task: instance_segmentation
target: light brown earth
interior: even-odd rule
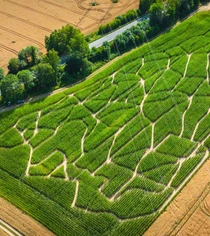
[[[37,221],[35,220],[31,217],[27,215],[22,211],[17,208],[13,205],[4,199],[0,197],[0,210],[1,208],[0,215],[0,219],[7,223],[22,234],[25,235],[32,236],[53,236],[54,234],[47,229]],[[0,235],[7,235],[5,232],[0,229]]]
[[[90,6],[90,2],[94,2],[91,0],[62,0],[58,1],[54,0],[21,0],[17,1],[13,0],[0,0],[0,67],[6,68],[10,58],[15,57],[20,50],[27,46],[32,45],[36,46],[44,52],[44,40],[45,36],[50,34],[54,29],[58,29],[67,24],[69,24],[78,28],[85,34],[92,32],[98,29],[99,25],[104,24],[117,16],[126,12],[130,9],[137,9],[139,4],[139,0],[119,0],[118,3],[113,4],[111,0],[95,0],[100,5],[96,6]]]
[[[206,162],[184,188],[171,203],[162,214],[145,233],[145,236],[156,236],[177,235],[181,236],[186,235],[190,236],[199,235],[205,236],[210,235],[210,160],[207,160]]]

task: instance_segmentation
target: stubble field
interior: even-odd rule
[[[44,52],[44,40],[45,36],[50,34],[53,30],[58,29],[67,24],[69,24],[80,29],[85,34],[92,32],[98,29],[99,25],[109,21],[119,15],[124,13],[130,9],[137,9],[138,7],[139,1],[135,0],[121,0],[114,5],[111,0],[97,0],[98,6],[89,6],[91,1],[77,0],[62,0],[58,1],[54,0],[34,0],[30,1],[24,0],[17,1],[11,0],[0,0],[0,67],[6,68],[10,58],[17,56],[18,51],[27,46],[32,45],[36,46]]]
[[[193,175],[209,158],[210,140],[210,13],[204,12],[195,15],[167,33],[120,58],[104,70],[88,80],[64,91],[40,101],[26,105],[8,113],[1,114],[0,133],[0,168],[1,184],[0,195],[28,213],[58,235],[142,235]]]

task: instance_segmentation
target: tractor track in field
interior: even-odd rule
[[[75,26],[76,25],[71,22],[61,19],[57,17],[43,12],[27,6],[25,6],[19,3],[15,2],[11,0],[2,0],[13,5],[15,5],[19,7],[23,8],[32,12],[34,12],[49,18],[53,19],[57,21],[59,21],[63,23],[68,24]],[[80,28],[81,30],[81,27],[77,27]]]
[[[0,43],[0,47],[16,55],[18,55],[18,52],[15,50],[4,45]]]
[[[53,31],[49,29],[40,25],[38,25],[34,23],[30,22],[27,20],[25,20],[16,16],[10,14],[2,11],[0,9],[0,14],[4,15],[11,18],[19,21],[32,26],[45,31],[50,33]]]
[[[17,36],[21,38],[31,42],[39,46],[41,49],[44,48],[44,44],[40,43],[40,42],[28,37],[17,32],[9,29],[5,27],[1,26],[0,25],[0,29],[1,29],[12,34]]]
[[[81,12],[77,11],[73,9],[71,9],[57,3],[54,3],[46,0],[42,0],[40,1],[50,5],[54,6],[61,9],[75,13],[79,15],[82,15]],[[86,17],[95,21],[97,21],[97,18],[96,18],[92,16],[86,16]],[[89,11],[91,9],[85,9]],[[85,16],[87,14],[86,12]],[[83,8],[82,10],[84,10]]]
[[[111,18],[112,16],[113,15],[105,10],[99,9],[94,9],[90,7],[88,8],[84,7],[79,3],[82,2],[78,0],[74,0],[76,3],[79,9],[83,10],[87,10],[96,11],[96,14],[98,12],[105,13],[105,18],[102,19],[107,19],[107,20]]]

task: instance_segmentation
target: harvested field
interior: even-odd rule
[[[0,219],[12,226],[15,229],[20,232],[24,235],[28,235],[43,236],[43,235],[48,236],[53,236],[54,234],[48,230],[37,221],[35,220],[31,217],[26,214],[4,199],[0,197],[0,206],[1,210],[0,215]],[[1,236],[8,235],[7,233],[0,228],[0,234]]]
[[[193,235],[200,235],[204,236],[210,235],[210,181],[209,177],[210,173],[210,160],[208,160],[190,181],[186,186],[166,209],[164,213],[158,218],[150,228],[146,231],[145,236],[149,236],[176,235]]]
[[[85,34],[92,32],[97,29],[100,24],[104,24],[117,16],[126,12],[130,9],[137,9],[138,7],[139,1],[135,0],[120,0],[118,3],[114,4],[109,0],[101,1],[103,0],[97,0],[98,6],[89,6],[91,1],[77,0],[69,0],[71,1],[63,0],[59,1],[53,0],[42,0],[38,1],[34,0],[30,1],[24,0],[17,1],[11,0],[0,0],[1,9],[0,10],[0,35],[1,39],[0,44],[0,67],[6,68],[10,58],[16,56],[18,51],[27,46],[33,45],[44,51],[44,37],[49,34],[55,29],[59,29],[64,25],[69,24],[80,29]]]

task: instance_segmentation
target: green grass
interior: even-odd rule
[[[143,235],[145,231],[162,212],[164,204],[169,196],[173,197],[174,189],[184,184],[189,174],[193,174],[195,169],[204,157],[210,147],[210,118],[209,114],[210,100],[210,86],[207,77],[207,55],[210,51],[209,35],[210,25],[210,13],[201,12],[195,15],[159,37],[153,41],[142,46],[121,57],[99,73],[76,85],[56,94],[35,102],[26,104],[14,110],[0,114],[0,196],[8,200],[43,224],[57,235],[107,235],[132,235]],[[192,53],[185,77],[186,64],[190,53]],[[171,60],[167,70],[168,59]],[[75,197],[75,205],[71,206]]]

